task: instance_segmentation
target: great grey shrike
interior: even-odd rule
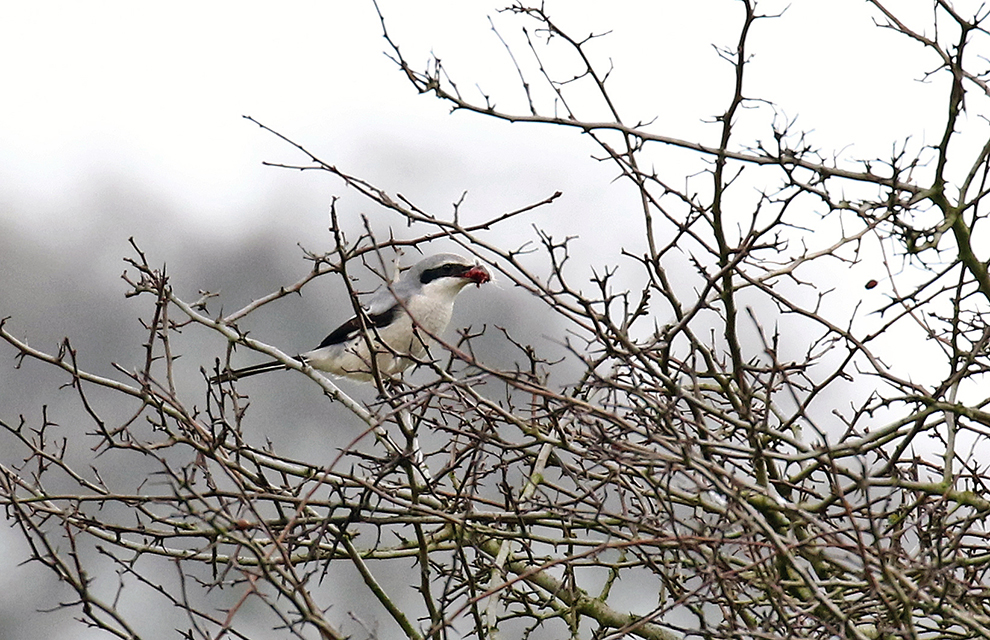
[[[374,349],[377,369],[384,376],[392,376],[402,372],[425,355],[430,338],[442,333],[450,321],[456,296],[469,284],[481,285],[491,280],[491,275],[484,266],[456,254],[444,253],[425,258],[405,271],[388,287],[383,287],[369,301],[366,307],[368,336]],[[367,338],[362,334],[360,318],[355,316],[330,333],[314,350],[299,355],[298,359],[316,369],[360,381],[367,381],[373,378]],[[287,368],[281,362],[270,362],[234,370],[227,370],[212,379],[213,383],[227,382],[262,373]]]

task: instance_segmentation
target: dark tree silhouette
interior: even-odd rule
[[[486,232],[554,204],[557,195],[478,222],[432,212],[344,170],[286,139],[302,155],[297,169],[328,172],[389,214],[401,236],[345,238],[333,207],[334,251],[304,256],[313,265],[304,277],[230,314],[211,310],[214,294],[184,301],[136,246],[127,277],[131,295],[151,301],[144,366],[110,379],[85,372],[68,340],[57,354],[44,353],[3,329],[1,335],[21,356],[63,369],[92,428],[86,443],[54,438],[50,424],[4,419],[4,448],[18,453],[0,468],[0,504],[31,546],[30,560],[46,565],[75,590],[80,618],[119,637],[134,637],[133,616],[117,600],[132,585],[142,585],[189,615],[185,638],[249,637],[243,621],[249,607],[281,636],[341,638],[342,612],[322,579],[341,564],[352,568],[392,621],[364,627],[369,636],[421,638],[900,638],[990,637],[987,457],[990,288],[983,225],[990,153],[985,124],[989,112],[987,8],[966,14],[947,1],[934,0],[929,24],[907,24],[885,3],[873,1],[878,29],[892,30],[934,53],[940,64],[917,74],[945,86],[942,137],[931,146],[898,145],[890,157],[849,160],[837,151],[815,148],[793,122],[747,91],[748,48],[761,14],[755,0],[740,0],[737,40],[717,50],[734,72],[714,144],[679,138],[658,122],[628,122],[609,86],[611,66],[599,35],[577,37],[540,7],[512,4],[524,48],[503,35],[527,108],[515,113],[447,73],[437,57],[418,67],[381,16],[389,54],[417,91],[483,117],[562,128],[589,137],[639,199],[640,211],[607,213],[643,230],[639,246],[602,246],[591,283],[574,281],[569,240],[539,230],[512,247],[494,245]],[[352,275],[371,269],[387,277],[398,249],[428,248],[440,239],[482,259],[563,328],[568,365],[496,327],[461,332],[434,345],[413,378],[376,381],[377,401],[357,402],[328,379],[239,328],[244,318],[322,278],[340,278],[357,301]],[[249,402],[236,384],[208,385],[235,346],[279,359],[366,425],[368,437],[322,460],[304,462],[244,441]],[[197,408],[177,391],[175,335],[192,331],[214,336],[216,364],[202,371],[205,398]],[[147,481],[132,487],[104,481],[101,467],[130,456],[142,460]],[[95,587],[89,567],[95,552],[118,568],[117,588]],[[107,419],[94,391],[129,400],[127,417]],[[515,366],[494,367],[478,354],[482,339],[515,358]],[[872,265],[875,277],[852,283],[843,270],[854,263]],[[744,117],[763,127],[755,139],[736,134]],[[659,168],[656,159],[674,151],[691,162]],[[566,381],[561,371],[577,362],[580,372]],[[383,565],[405,580],[383,581]]]

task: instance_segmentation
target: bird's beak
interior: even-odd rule
[[[491,281],[491,274],[482,265],[476,265],[464,273],[463,277],[471,280],[479,286],[484,283]]]

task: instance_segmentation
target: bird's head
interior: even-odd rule
[[[433,283],[440,283],[459,288],[473,283],[479,286],[491,280],[491,274],[483,265],[459,255],[450,253],[434,255],[424,259],[412,267],[402,278],[416,279],[425,287]]]

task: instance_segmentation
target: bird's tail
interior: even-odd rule
[[[275,361],[269,362],[237,369],[228,369],[216,376],[210,379],[210,384],[218,384],[226,382],[231,382],[243,378],[272,371],[283,370],[287,368],[283,363]]]

